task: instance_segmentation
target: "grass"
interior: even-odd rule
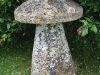
[[[4,47],[0,48],[0,75],[30,75],[31,67],[31,61],[32,47],[29,47],[33,45],[29,45],[29,42],[27,43],[24,42],[22,46],[22,44],[18,45],[16,43],[16,45],[5,48]],[[28,46],[25,46],[26,45]]]
[[[66,30],[67,34],[65,34],[69,37],[67,37],[69,44],[70,49],[74,60],[78,67],[78,75],[100,75],[100,50],[99,52],[100,48],[100,44],[98,42],[97,38],[95,38],[95,35],[89,35],[85,37],[83,37],[77,36],[77,34],[73,32]],[[6,47],[2,46],[1,48],[0,46],[0,75],[30,75],[31,69],[31,60],[32,52],[33,42],[29,39],[31,41],[27,41],[25,40],[18,44],[18,43],[14,45],[9,45]]]

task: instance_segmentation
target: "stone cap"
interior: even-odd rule
[[[27,1],[21,4],[14,12],[15,20],[19,21],[23,23],[39,24],[45,24],[58,23],[71,21],[79,19],[81,16],[82,18],[83,12],[83,8],[73,1],[71,0],[27,0]]]

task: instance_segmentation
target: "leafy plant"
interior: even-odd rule
[[[100,25],[100,23],[99,22],[94,20],[93,16],[89,17],[91,18],[85,18],[85,20],[81,20],[79,21],[83,23],[84,24],[80,27],[79,28],[77,31],[80,36],[81,33],[81,36],[84,36],[88,34],[89,30],[95,32],[93,33],[97,33],[98,32],[97,25]]]
[[[83,7],[84,8],[84,12],[83,16],[80,21],[82,23],[82,27],[81,25],[78,30],[77,29],[78,34],[82,36],[87,36],[85,35],[89,34],[90,30],[91,31],[95,33],[100,33],[98,32],[100,29],[100,20],[99,22],[100,16],[100,11],[99,13],[100,9],[99,7],[100,5],[100,0],[95,0],[97,1],[91,0],[78,0]]]
[[[22,24],[17,21],[14,20],[14,11],[21,3],[25,1],[26,0],[20,0],[22,1],[18,0],[0,0],[0,39],[3,41],[1,42],[6,41],[10,42],[11,40],[12,44],[15,39],[14,37],[17,37],[15,36],[18,32],[19,33],[23,32],[24,34],[23,29],[28,28],[26,26],[22,26]]]

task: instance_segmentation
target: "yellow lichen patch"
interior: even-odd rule
[[[38,18],[37,17],[35,21],[37,25],[38,24],[40,23],[40,19]]]
[[[45,52],[44,51],[43,56],[47,56],[47,52]]]
[[[18,16],[18,13],[13,14],[16,16]]]
[[[49,71],[46,69],[44,69],[43,72],[47,73]]]

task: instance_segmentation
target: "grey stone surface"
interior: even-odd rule
[[[58,23],[58,24],[41,25],[37,25],[36,28],[36,32],[35,36],[33,49],[32,60],[32,64],[31,75],[76,75],[76,67],[74,63],[73,62],[70,51],[68,45],[65,35],[64,28],[63,30],[63,25]]]
[[[71,0],[27,0],[27,1],[23,3],[16,9],[14,13],[15,19],[21,22],[25,23],[40,24],[48,24],[53,23],[64,22],[76,20],[80,18],[82,16],[83,12],[83,8],[73,1]]]

